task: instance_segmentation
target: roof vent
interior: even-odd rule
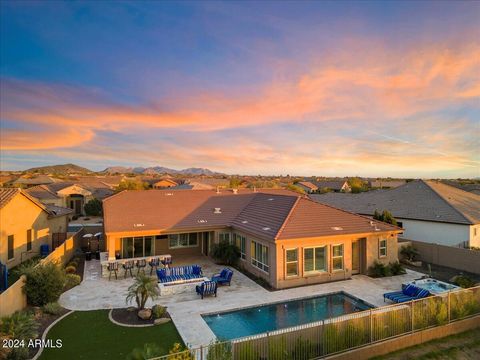
[[[275,198],[271,198],[267,199],[267,201],[273,201],[274,199]]]
[[[249,223],[248,222],[247,220],[244,220],[240,223],[245,224]]]
[[[143,227],[146,225],[144,224],[136,223],[138,224],[133,224],[134,227]]]
[[[238,189],[234,188],[236,189],[232,189],[232,190],[234,194],[238,194]]]
[[[221,214],[222,213],[221,208],[217,207],[215,208],[214,209],[214,214]]]
[[[173,196],[173,193],[165,193],[165,196]]]
[[[331,227],[332,230],[339,231],[344,229],[341,227]]]
[[[267,231],[271,230],[270,229],[270,227],[263,227],[262,230]]]
[[[203,219],[201,219],[196,221],[199,223],[207,223],[207,220]]]
[[[370,226],[374,226],[374,222],[372,221],[370,221]]]

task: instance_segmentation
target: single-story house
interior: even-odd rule
[[[221,191],[204,190],[180,191],[170,190],[124,191],[103,200],[106,246],[109,259],[149,257],[157,255],[171,254],[173,258],[186,255],[210,256],[213,244],[225,240],[236,244],[240,250],[240,266],[247,271],[266,280],[273,288],[282,288],[347,279],[354,274],[364,274],[375,261],[386,263],[397,261],[397,235],[403,229],[315,202],[303,196],[286,191],[263,190]]]
[[[178,183],[173,180],[167,178],[165,179],[161,179],[152,184],[152,187],[155,189],[161,189],[175,187],[179,185]]]
[[[307,193],[314,193],[318,191],[318,186],[308,181],[302,181],[295,184],[295,185],[300,187],[301,188]]]
[[[47,244],[52,248],[52,235],[55,233],[67,233],[68,217],[72,210],[52,205],[48,206],[41,203],[24,191],[17,188],[0,188],[0,262],[11,268],[39,253],[40,245]]]
[[[418,180],[406,183],[402,186],[388,190],[378,190],[355,194],[330,193],[321,195],[309,195],[312,199],[318,202],[363,215],[372,216],[376,210],[380,212],[384,210],[390,211],[405,231],[400,237],[408,239],[451,246],[467,247],[471,246],[480,247],[480,196],[473,193],[464,191],[437,181],[428,181]]]
[[[317,186],[318,190],[324,189],[328,189],[333,191],[336,192],[351,192],[351,188],[347,181],[345,180],[325,180],[323,181],[312,181],[313,184]]]

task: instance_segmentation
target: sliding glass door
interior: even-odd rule
[[[154,237],[150,236],[146,236],[144,237],[134,237],[122,238],[122,258],[131,258],[153,256],[154,254]]]

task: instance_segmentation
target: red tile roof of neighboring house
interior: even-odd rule
[[[400,231],[399,228],[348,212],[317,203],[301,196],[289,194],[283,195],[259,192],[242,193],[206,191],[189,191],[150,190],[146,191],[124,191],[104,200],[104,224],[106,233],[144,231],[175,231],[229,227],[247,232],[259,237],[273,240],[306,237],[314,237],[358,233],[373,233],[377,227],[378,231]]]
[[[61,207],[50,205],[45,205],[32,196],[18,188],[0,188],[0,209],[7,205],[17,194],[21,194],[33,203],[44,211],[51,217],[62,216],[70,214],[72,210],[68,208]]]
[[[0,208],[3,208],[14,196],[18,194],[20,190],[17,188],[0,188]]]

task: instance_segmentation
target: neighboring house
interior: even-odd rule
[[[309,196],[316,201],[349,211],[364,215],[372,216],[375,210],[381,211],[386,210],[390,211],[399,222],[399,226],[404,228],[403,238],[431,243],[436,243],[444,245],[465,247],[472,246],[480,247],[480,196],[472,193],[466,192],[439,182],[418,180],[390,190],[379,190],[356,194],[339,194],[333,193]]]
[[[44,204],[47,204],[65,207],[72,209],[74,215],[85,215],[84,207],[87,202],[95,198],[101,201],[115,192],[106,185],[96,185],[92,183],[80,185],[80,184],[65,182],[60,182],[54,184],[37,186],[27,189],[26,192]]]
[[[16,266],[27,259],[39,254],[40,245],[47,244],[52,248],[52,235],[55,233],[67,233],[68,216],[72,210],[54,206],[45,206],[22,190],[15,188],[2,188],[0,191],[0,261],[9,268]]]
[[[331,190],[335,192],[351,192],[351,188],[346,180],[333,180],[331,181],[312,181],[313,184],[317,186],[318,190],[327,189]]]
[[[199,177],[197,178],[190,178],[185,180],[185,184],[190,184],[196,186],[199,190],[202,186],[205,189],[209,189],[224,188],[228,188],[230,185],[230,181],[229,179],[219,178],[205,178]]]
[[[170,190],[124,191],[104,200],[104,225],[106,237],[106,247],[109,259],[145,257],[167,254],[177,257],[185,255],[210,255],[212,245],[222,239],[235,243],[241,251],[240,266],[249,272],[264,279],[274,288],[283,288],[348,279],[354,274],[365,274],[374,261],[388,263],[397,260],[397,234],[401,232],[400,228],[341,210],[317,203],[303,196],[294,195],[290,192],[235,191],[174,191]]]
[[[406,180],[386,180],[378,179],[376,180],[371,180],[368,182],[370,187],[373,188],[381,188],[379,189],[386,188],[395,188],[403,185],[406,184]]]
[[[302,181],[295,184],[295,185],[301,188],[307,193],[314,193],[318,191],[318,186],[310,182],[306,181]]]
[[[61,182],[61,180],[53,178],[47,175],[36,175],[38,176],[30,177],[24,176],[20,177],[14,181],[13,180],[12,185],[17,187],[28,188],[33,186],[42,185],[46,185],[53,184],[57,182]]]
[[[151,185],[155,189],[161,189],[175,187],[179,185],[178,183],[170,179],[162,179],[158,181],[157,181]]]

